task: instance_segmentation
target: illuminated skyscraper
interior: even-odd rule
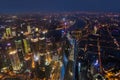
[[[13,70],[15,71],[19,71],[21,69],[21,65],[20,60],[17,53],[17,50],[13,50],[15,51],[10,51],[9,54],[12,66]]]
[[[29,24],[27,27],[28,33],[31,33],[31,26]]]
[[[16,32],[14,31],[12,31],[12,36],[15,37],[16,36]]]
[[[92,33],[96,34],[98,30],[96,25],[95,27],[94,25],[94,32]]]
[[[21,69],[21,65],[18,55],[17,51],[14,47],[13,43],[7,43],[7,46],[6,44],[7,47],[6,46],[8,56],[9,56],[9,59],[11,64],[11,68],[15,71],[20,70]]]
[[[33,37],[32,39],[31,37],[31,47],[33,54],[38,54],[39,52],[39,39],[37,37]]]
[[[6,28],[6,33],[7,37],[11,37],[12,35],[11,28]]]
[[[18,32],[16,40],[14,41],[15,43],[16,49],[21,62],[24,60],[25,53],[24,48],[24,42],[23,41],[24,37],[22,33],[20,32]]]
[[[21,62],[22,60],[23,62],[24,56],[24,52],[22,42],[22,40],[15,40],[16,49],[19,57]]]
[[[27,54],[31,51],[30,46],[29,40],[27,39],[23,39],[24,49],[25,53]]]
[[[16,35],[16,30],[13,26],[12,31],[12,36],[15,37]]]
[[[20,40],[15,40],[16,49],[22,49],[22,41]]]
[[[37,55],[39,52],[39,37],[37,35],[37,31],[36,33],[34,28],[32,32],[32,37],[30,41],[31,43],[31,47],[32,53]]]
[[[39,38],[34,34],[32,38],[31,39],[31,49],[34,56],[33,55],[33,60],[35,61],[31,62],[36,64],[32,65],[33,66],[37,64],[40,64],[40,61],[39,56],[40,58],[39,53]]]

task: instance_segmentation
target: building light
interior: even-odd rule
[[[39,60],[39,56],[38,55],[34,55],[34,61],[38,62],[37,61]]]
[[[98,65],[98,60],[95,60],[97,61],[93,64],[96,66]]]
[[[38,39],[43,40],[46,38],[44,37]]]
[[[35,28],[35,31],[38,32],[40,30],[37,28]]]
[[[13,55],[11,54],[16,54],[17,51],[15,50],[16,51],[12,51],[8,54]]]
[[[38,38],[34,38],[36,39],[31,39],[32,42],[38,42]]]
[[[7,43],[7,46],[10,46],[11,44],[12,43]]]
[[[25,32],[21,31],[22,34]]]

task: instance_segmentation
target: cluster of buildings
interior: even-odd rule
[[[120,23],[120,14],[104,13],[88,13],[90,12],[82,13],[77,12],[75,13],[59,13],[49,14],[19,15],[15,16],[7,15],[1,15],[0,18],[0,73],[0,79],[10,78],[15,77],[19,78],[22,80],[38,80],[42,79],[49,80],[60,80],[58,79],[65,80],[83,80],[81,79],[88,80],[92,79],[90,80],[101,78],[100,80],[106,79],[111,80],[110,78],[119,78],[120,64],[119,66],[120,58],[119,60],[120,54],[119,55],[120,49],[120,27],[119,29]]]

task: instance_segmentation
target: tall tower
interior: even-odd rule
[[[11,28],[9,27],[7,28],[6,29],[6,33],[7,37],[11,37],[12,35]]]
[[[31,47],[33,54],[38,54],[39,52],[39,39],[37,37],[33,37],[32,39],[31,37]]]
[[[12,31],[13,32],[11,32],[13,37],[17,36],[16,35],[16,30],[13,26]]]
[[[16,40],[14,41],[15,43],[16,49],[21,62],[25,59],[24,58],[25,55],[23,42],[24,37],[22,33],[18,33]]]
[[[35,29],[33,29],[32,34],[32,36],[30,40],[31,43],[31,47],[32,53],[37,55],[39,52],[39,37],[37,35],[38,32],[35,32]]]
[[[30,35],[31,31],[31,26],[29,25],[28,24],[27,29],[27,30]]]
[[[31,50],[33,54],[33,60],[35,61],[32,61],[36,64],[34,65],[39,64],[40,64],[40,61],[39,56],[40,58],[39,51],[39,39],[33,31],[33,35],[31,39]]]
[[[17,51],[14,47],[13,43],[7,43],[7,51],[10,61],[11,65],[11,69],[12,67],[13,71],[17,71],[21,69],[21,63],[19,59]]]
[[[18,55],[20,59],[20,61],[23,61],[24,57],[24,53],[23,49],[22,40],[15,40],[15,44]]]
[[[96,34],[98,29],[97,26],[94,26],[94,34]]]
[[[27,54],[31,51],[30,44],[28,39],[23,39],[24,50],[25,54]]]
[[[15,71],[19,71],[21,69],[21,65],[20,60],[17,53],[17,50],[13,50],[15,51],[10,51],[9,53],[10,59],[12,66],[13,70]]]

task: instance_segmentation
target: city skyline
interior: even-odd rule
[[[47,13],[44,15],[43,13],[37,14],[24,14],[24,12],[21,16],[21,13],[17,14],[10,14],[0,15],[0,65],[0,80],[99,80],[119,80],[120,78],[120,22],[120,13],[99,13],[99,14],[95,12],[67,12],[63,13],[62,12],[58,13]]]
[[[15,0],[10,1],[8,0],[1,0],[0,3],[0,13],[17,13],[32,12],[65,12],[80,11],[101,12],[119,12],[120,8],[120,4],[119,6],[120,1],[119,0],[113,1],[115,0],[91,0],[93,1],[87,0],[74,0],[76,1],[70,0],[51,0],[53,1],[46,0],[42,1],[44,0],[19,0],[21,1]]]

